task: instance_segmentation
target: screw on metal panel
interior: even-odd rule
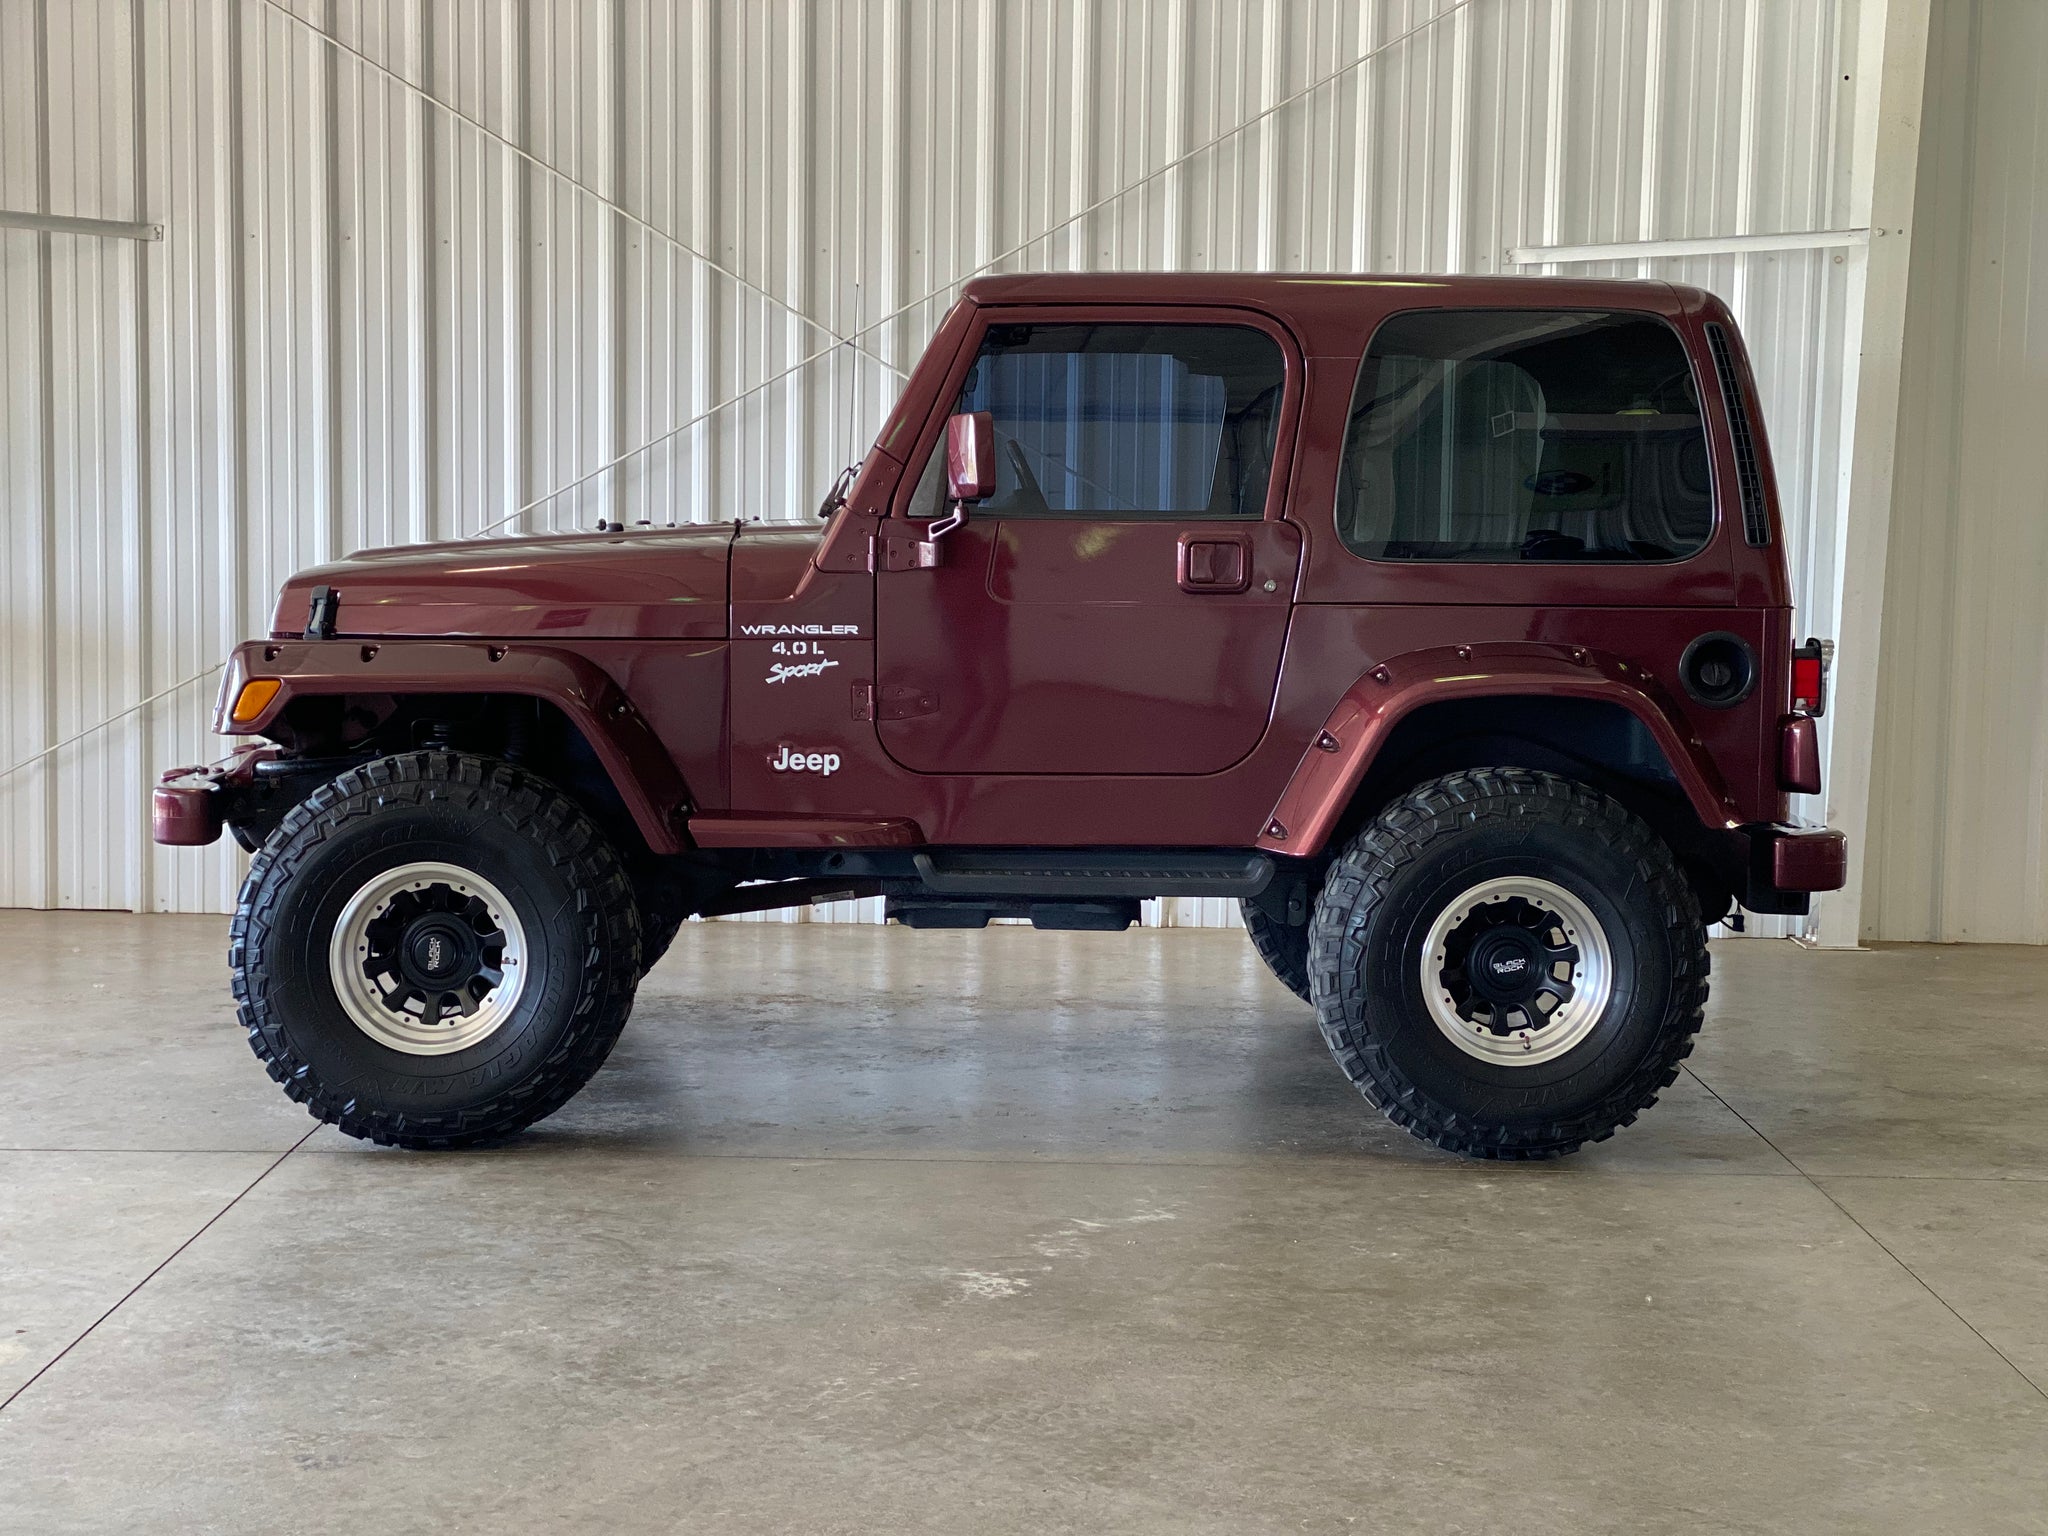
[[[499,646],[491,646],[486,648],[488,660],[494,663],[502,661],[507,654],[507,648]]]
[[[1457,659],[1462,662],[1469,662],[1472,658],[1473,653],[1470,646],[1461,645],[1456,647],[1454,653]]]
[[[1588,654],[1584,649],[1575,647],[1569,653],[1571,661],[1576,664],[1583,665],[1587,664]]]
[[[1277,590],[1277,582],[1273,579],[1268,578],[1263,584],[1263,590],[1269,594]]]
[[[1336,752],[1339,748],[1340,744],[1337,738],[1327,731],[1319,733],[1316,743],[1317,748],[1326,752]]]
[[[1390,670],[1384,666],[1380,666],[1373,669],[1370,675],[1377,682],[1381,684],[1389,684],[1392,680]]]
[[[363,662],[367,663],[373,660],[378,653],[378,646],[367,644],[361,647],[361,658]]]
[[[1276,819],[1269,822],[1266,832],[1267,836],[1276,840],[1286,840],[1288,834],[1285,826]]]

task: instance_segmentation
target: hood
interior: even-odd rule
[[[820,525],[746,524],[739,529],[732,551],[730,594],[733,605],[781,601],[793,595],[809,570],[825,533]]]
[[[272,624],[274,635],[303,634],[314,589],[325,585],[338,593],[334,633],[343,637],[430,636],[648,638],[716,638],[727,632],[729,560],[736,529],[730,524],[598,534],[569,534],[423,544],[365,551],[295,574],[282,588]]]

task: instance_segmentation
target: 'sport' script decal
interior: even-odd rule
[[[792,663],[772,663],[765,680],[768,685],[779,684],[792,680],[820,676],[824,670],[841,665],[836,660],[821,659],[815,661]]]

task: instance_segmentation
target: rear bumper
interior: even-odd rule
[[[1778,831],[1768,842],[1773,883],[1780,891],[1823,892],[1841,889],[1847,881],[1848,851],[1845,834],[1825,828]]]
[[[1839,890],[1847,883],[1848,847],[1845,835],[1833,829],[1780,826],[1760,826],[1747,829],[1750,842],[1747,890],[1739,897],[1743,906],[1758,913],[1803,914],[1809,910],[1811,893]]]
[[[225,759],[212,765],[184,767],[165,772],[152,793],[152,834],[157,843],[172,846],[207,846],[220,837],[236,794],[247,789],[254,781],[257,762],[279,755],[280,748],[267,742],[242,747]]]

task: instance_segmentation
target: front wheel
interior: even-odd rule
[[[1304,1002],[1312,1002],[1308,979],[1308,924],[1289,924],[1274,918],[1254,902],[1248,899],[1240,901],[1241,917],[1256,953],[1279,981]]]
[[[666,954],[691,912],[675,892],[655,882],[641,881],[635,884],[636,900],[640,916],[640,973],[643,978]]]
[[[630,1010],[639,969],[639,920],[629,879],[603,832],[558,789],[511,765],[442,750],[379,759],[342,775],[291,810],[252,862],[231,930],[230,960],[242,1024],[255,1053],[288,1095],[346,1134],[394,1146],[448,1148],[499,1140],[554,1112],[588,1081],[610,1052]]]
[[[1708,972],[1705,931],[1695,897],[1665,844],[1621,805],[1585,786],[1551,774],[1501,768],[1459,772],[1421,785],[1390,805],[1344,850],[1323,887],[1309,933],[1309,980],[1325,1039],[1347,1075],[1388,1118],[1423,1140],[1468,1156],[1515,1160],[1559,1156],[1632,1122],[1675,1077],[1702,1019]]]

